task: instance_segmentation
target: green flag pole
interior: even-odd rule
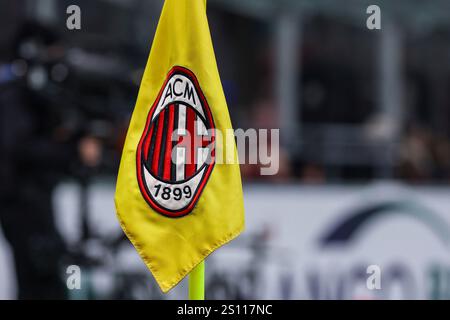
[[[189,300],[204,300],[205,298],[204,282],[205,267],[205,263],[203,259],[190,273],[189,276]],[[207,0],[204,0],[205,5],[206,7]]]
[[[204,300],[204,295],[205,297],[204,290],[204,281],[205,267],[205,263],[206,262],[202,261],[190,272],[189,277],[189,300]]]

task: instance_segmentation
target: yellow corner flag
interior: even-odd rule
[[[232,128],[217,68],[206,15],[206,0],[166,0],[164,5],[140,88],[136,104],[129,127],[123,151],[118,177],[115,196],[117,214],[123,229],[154,276],[162,290],[166,292],[172,288],[213,251],[237,236],[244,229],[244,214],[242,188],[238,161],[224,161],[217,156],[227,153],[226,158],[237,160],[237,153],[234,139],[229,139],[227,145],[222,140]]]

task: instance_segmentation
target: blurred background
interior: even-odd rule
[[[206,296],[211,299],[446,299],[450,298],[450,90],[450,2],[443,0],[429,2],[414,0],[380,1],[352,0],[342,1],[320,0],[208,0],[208,16],[218,65],[234,128],[280,128],[281,149],[277,176],[259,176],[260,165],[242,165],[247,226],[243,235],[208,258]],[[0,0],[0,298],[137,299],[168,299],[188,297],[185,282],[164,296],[119,228],[115,215],[113,193],[121,150],[162,6],[163,0]],[[66,29],[66,8],[73,3],[81,8],[81,30]],[[367,7],[373,3],[381,7],[381,31],[366,28]],[[379,266],[382,274],[381,289],[369,290],[366,285],[368,265]],[[81,290],[69,290],[66,284],[69,265],[81,267]]]

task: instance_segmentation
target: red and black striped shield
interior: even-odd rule
[[[137,151],[137,178],[142,195],[151,207],[158,212],[169,217],[178,217],[186,215],[192,211],[200,196],[206,184],[214,166],[214,148],[215,144],[214,129],[214,123],[211,111],[195,76],[193,72],[183,67],[177,66],[171,69],[159,93],[148,114],[146,125],[140,140]]]

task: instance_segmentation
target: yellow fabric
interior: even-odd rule
[[[136,170],[136,150],[145,126],[148,113],[158,94],[169,71],[174,66],[180,66],[190,69],[196,76],[211,110],[216,128],[223,131],[232,128],[217,68],[206,15],[206,0],[166,0],[162,12],[140,88],[136,104],[129,127],[123,151],[117,182],[115,198],[117,215],[123,229],[154,276],[164,293],[171,289],[214,250],[237,236],[244,229],[244,214],[242,188],[239,168],[239,164],[215,164],[210,177],[192,213],[180,218],[170,218],[155,212],[144,199],[138,186]],[[237,153],[235,145],[232,149],[234,159]],[[218,143],[216,149],[223,147]]]

